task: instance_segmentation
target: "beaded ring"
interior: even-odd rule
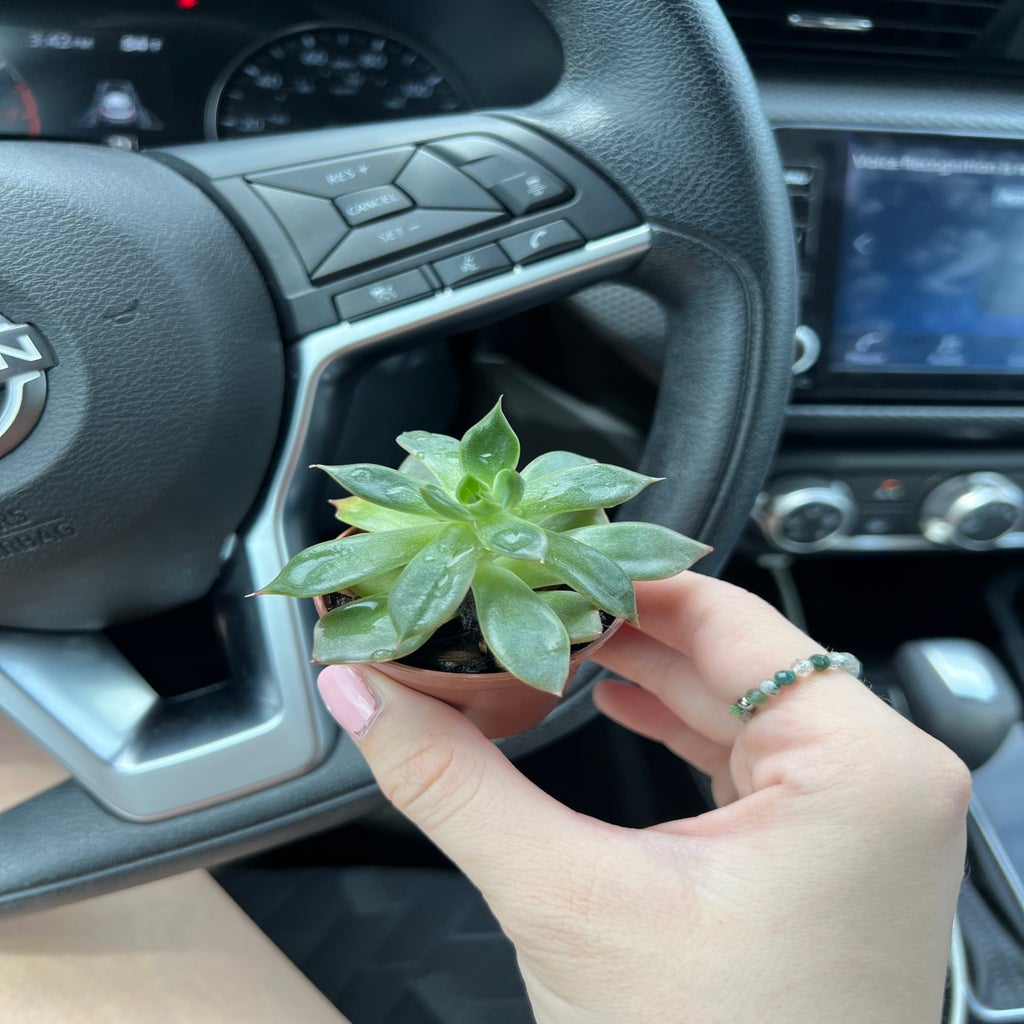
[[[769,678],[764,679],[757,688],[750,689],[729,708],[730,712],[745,721],[749,720],[768,697],[776,695],[785,687],[794,684],[798,679],[834,669],[845,671],[858,679],[862,679],[862,663],[851,653],[815,653],[806,658],[795,660],[789,669],[776,672]]]

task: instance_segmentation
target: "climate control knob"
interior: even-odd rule
[[[950,478],[933,489],[922,503],[920,514],[921,534],[934,543],[966,550],[979,551],[996,547],[1000,539],[1016,529],[1024,516],[1024,490],[1012,480],[1001,474],[993,472],[975,472]]]
[[[755,511],[755,516],[766,538],[779,549],[794,553],[808,553],[827,549],[849,534],[856,515],[856,503],[850,488],[840,481],[819,477],[804,476],[779,479],[773,483],[770,491],[763,495]]]

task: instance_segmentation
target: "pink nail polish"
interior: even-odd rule
[[[382,709],[380,697],[358,672],[346,666],[332,665],[323,669],[318,678],[318,688],[328,710],[345,731],[358,740],[363,738]]]

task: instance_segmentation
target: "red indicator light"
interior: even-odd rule
[[[905,500],[906,496],[906,486],[904,481],[899,478],[893,477],[881,479],[874,491],[873,498],[878,501],[890,501],[897,502]]]
[[[190,10],[195,9],[198,5],[199,0],[175,0],[176,7],[181,10]]]

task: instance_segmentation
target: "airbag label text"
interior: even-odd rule
[[[65,520],[55,520],[50,522],[22,529],[20,532],[0,535],[0,560],[38,550],[48,544],[54,544],[75,536],[77,532],[73,524]]]

